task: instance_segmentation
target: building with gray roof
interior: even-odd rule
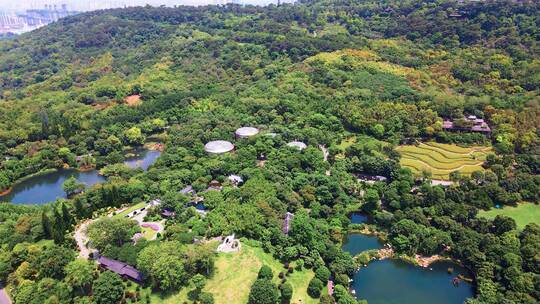
[[[220,154],[229,152],[233,150],[234,146],[231,142],[223,140],[218,140],[214,141],[211,141],[206,144],[204,148],[207,153],[216,154]]]
[[[294,141],[287,143],[287,146],[292,147],[294,147],[300,150],[307,148],[307,145],[305,143],[298,141]]]
[[[254,136],[258,134],[260,130],[254,127],[240,127],[242,128],[238,128],[235,132],[236,137],[239,138],[246,138]]]

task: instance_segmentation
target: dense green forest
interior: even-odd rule
[[[476,216],[479,210],[526,202],[538,205],[540,194],[540,3],[523,1],[317,0],[274,6],[139,7],[98,11],[72,16],[18,37],[0,41],[0,193],[22,178],[49,169],[98,167],[109,179],[70,198],[39,207],[0,203],[0,280],[9,287],[14,303],[131,303],[137,296],[115,274],[96,271],[95,265],[78,259],[73,233],[76,224],[120,207],[160,198],[163,203],[148,212],[156,219],[164,209],[176,211],[156,240],[131,244],[130,237],[137,229],[130,220],[114,219],[92,228],[107,232],[108,238],[91,240],[103,254],[138,267],[148,279],[145,283],[158,292],[172,292],[195,286],[191,301],[213,303],[212,291],[202,291],[205,280],[213,276],[215,256],[206,245],[192,245],[192,240],[232,234],[254,241],[285,265],[294,264],[315,271],[309,293],[323,303],[357,303],[347,289],[358,262],[339,248],[350,227],[349,212],[361,210],[373,219],[372,228],[382,232],[397,253],[411,256],[440,254],[462,262],[474,275],[475,296],[466,303],[538,303],[540,299],[540,226],[532,223],[519,230],[511,217],[499,216],[492,220]],[[429,172],[419,176],[400,166],[397,145],[421,141],[434,141],[464,146],[493,146],[482,170],[469,175],[454,173],[452,187],[431,186]],[[165,144],[163,154],[148,171],[123,167],[126,150],[157,138]],[[287,284],[275,285],[260,274],[250,293],[249,303],[276,303],[290,300]],[[470,114],[485,119],[493,131],[488,135],[470,132],[449,132],[443,129],[443,119],[458,120]],[[184,205],[190,199],[178,191],[189,185],[202,193],[213,179],[224,183],[224,190],[205,193],[205,204],[209,211],[204,217]],[[211,156],[203,150],[205,142],[222,139],[234,142],[235,152]],[[233,131],[242,126],[253,126],[278,135],[236,140]],[[355,173],[386,176],[387,182],[359,183]],[[322,283],[331,276],[337,287],[333,296],[321,295]],[[295,214],[288,237],[281,230],[286,212]],[[230,174],[241,175],[246,182],[235,188],[226,179]],[[309,147],[300,151],[285,146],[290,140],[304,141]],[[139,105],[127,104],[127,96],[140,96]],[[319,146],[327,146],[329,154],[326,160]]]

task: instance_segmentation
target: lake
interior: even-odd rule
[[[368,216],[359,212],[352,212],[350,216],[351,224],[356,224],[367,223],[369,219]]]
[[[74,175],[78,181],[85,184],[88,188],[97,183],[106,181],[105,177],[99,175],[97,170],[93,170],[82,172],[72,169],[62,169],[54,172],[32,177],[14,185],[11,192],[3,196],[0,196],[0,201],[9,201],[16,204],[43,204],[55,201],[58,198],[66,198],[66,195],[62,188],[64,181]],[[162,152],[150,150],[140,150],[133,158],[129,158],[125,163],[129,166],[133,168],[139,167],[146,171],[157,159]]]
[[[452,279],[460,274],[470,277],[468,271],[462,267],[452,262],[435,262],[428,268],[418,267],[397,259],[388,259],[372,262],[355,273],[351,287],[355,290],[357,298],[367,300],[369,304],[419,304],[426,303],[449,304],[462,304],[467,298],[475,296],[472,284],[461,281],[457,287],[452,284]],[[454,273],[450,275],[447,271],[449,267],[454,268]]]
[[[11,192],[3,196],[0,196],[0,201],[9,201],[15,204],[43,204],[54,201],[58,198],[66,198],[66,193],[63,191],[62,186],[65,180],[74,175],[79,182],[84,183],[86,187],[90,187],[97,183],[103,182],[107,179],[99,175],[97,170],[93,170],[84,172],[80,172],[74,169],[62,169],[57,171],[41,175],[34,176],[14,185]]]
[[[161,154],[161,152],[160,151],[152,150],[139,150],[135,152],[135,156],[126,159],[125,164],[131,168],[141,168],[146,171],[157,159]]]
[[[374,249],[379,249],[383,247],[383,245],[380,241],[377,236],[371,235],[359,234],[353,233],[348,235],[344,240],[342,250],[348,252],[353,256],[354,256],[362,252],[362,251]]]

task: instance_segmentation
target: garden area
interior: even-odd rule
[[[424,171],[432,173],[432,178],[446,180],[450,179],[450,173],[457,171],[464,175],[469,175],[475,171],[484,171],[482,165],[486,159],[487,154],[491,151],[491,147],[462,147],[454,145],[429,142],[416,145],[406,145],[397,147],[396,150],[401,154],[401,158],[400,162],[401,166],[406,167],[412,170],[414,174],[421,175]]]

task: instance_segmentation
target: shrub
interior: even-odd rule
[[[315,271],[315,277],[324,282],[328,281],[329,278],[331,274],[327,267],[326,266],[322,266]]]
[[[331,296],[327,294],[320,296],[320,304],[333,304],[335,303],[335,299]]]
[[[296,261],[296,267],[295,267],[297,271],[302,271],[302,270],[304,266],[304,261],[300,259]]]
[[[336,274],[334,278],[334,282],[335,284],[339,284],[345,286],[349,286],[349,276],[345,274]]]
[[[250,292],[249,297],[248,304],[277,304],[279,297],[279,293],[276,286],[270,280],[264,279],[257,279],[252,286]]]
[[[323,282],[319,279],[315,277],[310,281],[310,282],[308,286],[307,293],[313,298],[319,298],[321,294],[321,290],[322,290],[324,286]]]
[[[214,304],[214,299],[213,294],[206,292],[201,292],[201,294],[199,296],[199,302],[202,304]]]
[[[293,293],[293,289],[291,284],[287,282],[287,283],[282,284],[280,287],[281,294],[281,298],[284,303],[289,303],[290,299],[291,300]]]
[[[361,264],[365,265],[369,263],[370,259],[370,257],[369,253],[365,252],[362,252],[358,257],[358,262]]]
[[[270,280],[273,278],[273,274],[272,270],[269,266],[265,265],[263,265],[260,269],[258,275],[258,279],[263,279]]]

